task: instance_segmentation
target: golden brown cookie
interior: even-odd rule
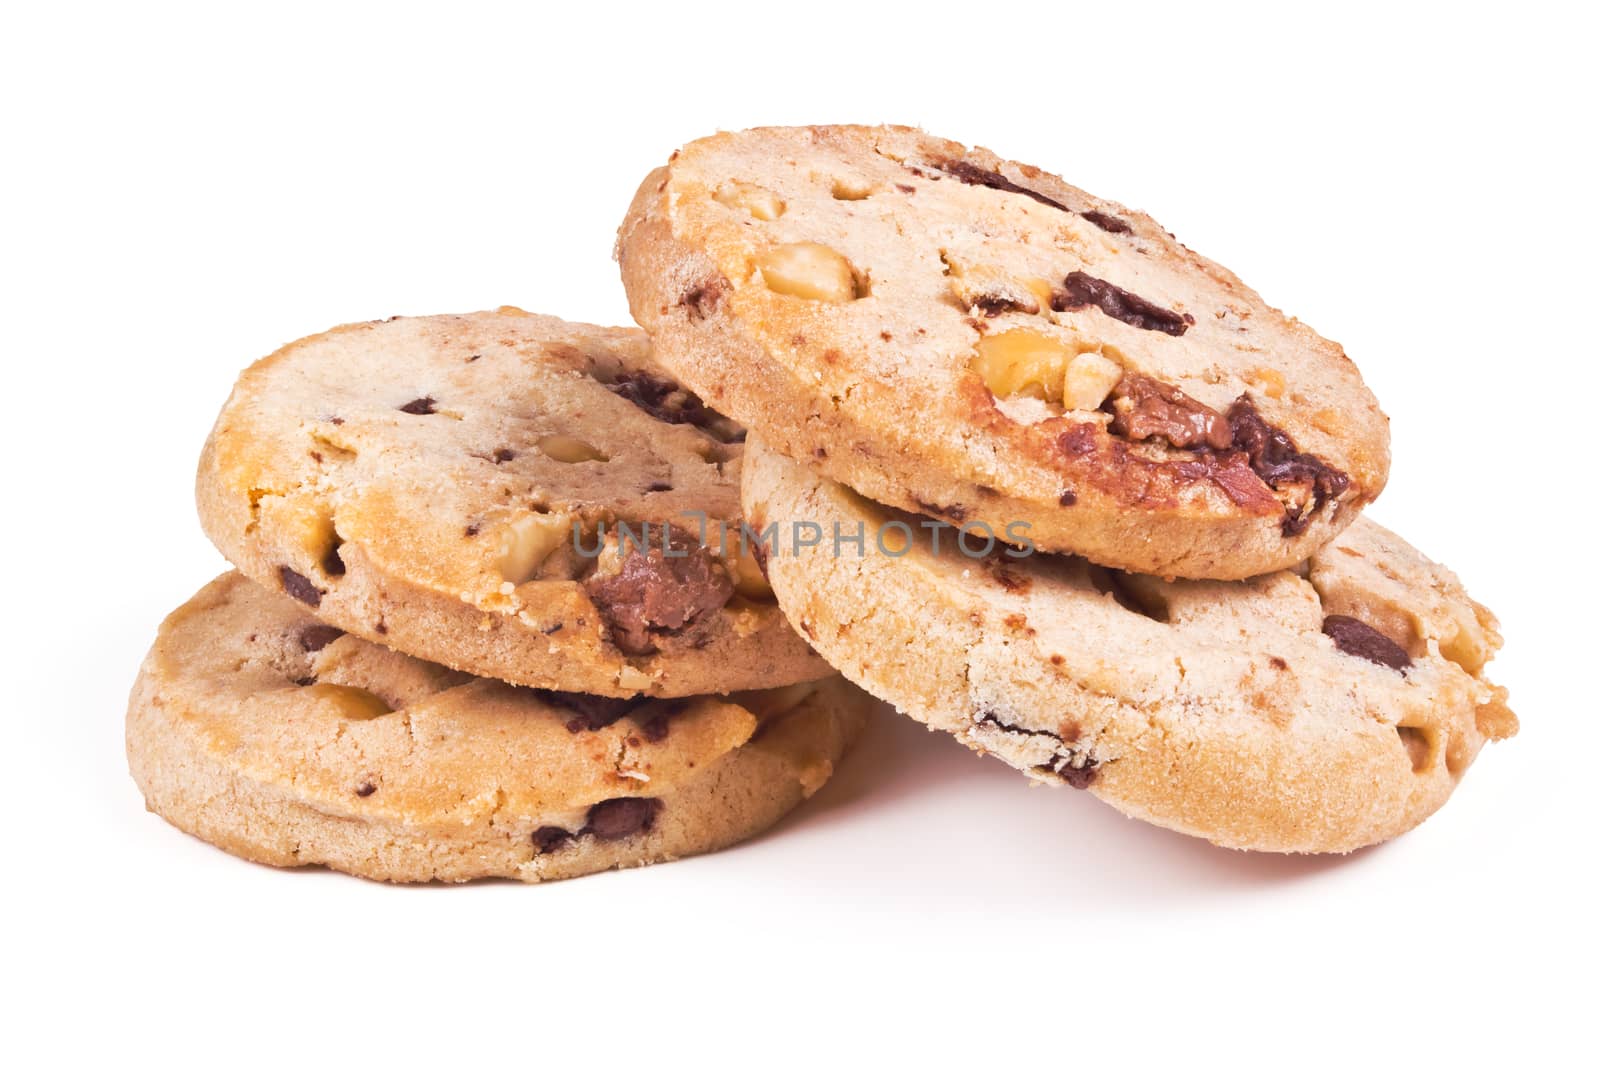
[[[775,686],[819,678],[829,670],[789,628],[755,567],[724,552],[720,527],[737,522],[742,430],[704,405],[652,362],[641,331],[595,327],[506,309],[491,313],[398,319],[345,326],[292,344],[245,370],[218,419],[198,468],[197,497],[202,524],[224,555],[248,577],[290,595],[339,628],[452,668],[522,684],[601,694],[669,696]]]
[[[1484,678],[1483,667],[1501,642],[1493,615],[1468,597],[1454,576],[1375,523],[1359,520],[1301,567],[1240,581],[1169,581],[1111,570],[1065,556],[1019,555],[978,535],[875,504],[752,439],[746,456],[745,503],[751,523],[770,535],[763,557],[771,584],[796,625],[844,675],[903,712],[1027,773],[1035,781],[1085,788],[1129,815],[1238,849],[1345,853],[1413,828],[1445,802],[1486,741],[1508,738],[1518,729],[1504,691]]]
[[[620,230],[617,252],[633,315],[652,336],[657,358],[716,407],[743,421],[777,449],[881,502],[950,519],[986,523],[997,535],[1129,570],[1184,577],[1240,578],[1293,565],[1333,537],[1383,488],[1388,472],[1388,421],[1341,348],[1268,305],[1229,271],[1185,248],[1152,219],[1028,166],[902,127],[802,127],[719,134],[688,144],[643,183]]]
[[[506,877],[534,882],[656,862],[722,848],[762,831],[825,783],[875,702],[836,676],[773,690],[675,700],[601,698],[519,688],[450,671],[340,632],[287,599],[232,573],[218,578],[166,620],[135,684],[126,721],[129,764],[151,810],[183,830],[244,858],[278,866],[323,865],[363,877],[400,882]]]

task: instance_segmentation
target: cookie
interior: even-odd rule
[[[278,866],[321,865],[368,878],[399,882],[505,877],[534,882],[640,865],[722,848],[762,831],[824,784],[875,703],[836,676],[783,688],[718,697],[609,699],[519,688],[454,672],[341,632],[296,604],[233,573],[216,579],[166,620],[134,686],[126,723],[129,765],[150,809],[183,830],[244,858]]]
[[[1269,306],[1229,271],[1187,249],[1145,214],[1089,195],[1038,169],[902,127],[762,128],[693,141],[644,181],[620,230],[617,252],[633,315],[651,334],[658,359],[712,404],[759,432],[772,446],[883,503],[956,521],[982,522],[1001,537],[1124,569],[1194,578],[1242,578],[1296,564],[1334,536],[1383,488],[1388,472],[1388,420],[1342,348]]]
[[[1375,523],[1361,518],[1301,567],[1240,581],[1164,580],[986,542],[976,534],[877,504],[752,440],[746,457],[745,502],[773,588],[796,625],[845,676],[926,724],[1025,772],[1033,781],[1084,788],[1129,815],[1233,848],[1290,852],[1346,852],[1393,837],[1417,825],[1445,802],[1486,741],[1505,739],[1518,730],[1503,689],[1485,680],[1482,669],[1501,641],[1493,615],[1468,597],[1454,576]]]
[[[593,327],[505,308],[493,313],[398,319],[345,326],[289,345],[244,371],[215,424],[199,466],[196,495],[204,529],[231,563],[254,580],[283,591],[345,631],[456,669],[532,686],[600,694],[673,696],[775,686],[821,678],[830,670],[788,626],[755,566],[723,551],[722,528],[737,521],[742,430],[686,392],[652,362],[641,331]]]

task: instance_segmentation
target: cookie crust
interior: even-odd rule
[[[1335,535],[1384,487],[1388,468],[1388,422],[1341,348],[1268,305],[1232,273],[1187,249],[1146,215],[1084,193],[1048,173],[906,127],[761,128],[693,141],[645,179],[619,231],[617,253],[633,316],[652,336],[658,358],[713,404],[761,432],[771,445],[878,500],[904,509],[986,524],[1000,535],[1017,522],[1041,548],[1075,553],[1108,566],[1181,577],[1242,578],[1293,565]],[[1146,428],[1118,435],[1114,400],[1087,412],[1025,394],[998,396],[977,366],[979,343],[1015,330],[1110,359],[1129,379],[1150,378],[1223,415],[1241,400],[1337,477],[1320,481],[1255,459],[1173,446]],[[812,299],[774,290],[767,282],[773,250],[817,245],[842,255],[853,276],[854,299]]]
[[[151,809],[177,827],[238,856],[276,866],[321,865],[362,877],[395,882],[458,882],[495,876],[535,882],[651,863],[719,849],[759,833],[824,784],[876,703],[837,677],[775,690],[676,701],[642,700],[614,721],[597,726],[569,699],[467,676],[337,632],[292,602],[231,572],[212,582],[166,620],[133,688],[127,718],[128,764]]]
[[[1233,848],[1285,852],[1346,852],[1394,837],[1420,823],[1445,802],[1486,741],[1508,738],[1518,730],[1503,690],[1483,678],[1483,666],[1501,642],[1493,615],[1468,598],[1453,575],[1371,521],[1360,520],[1302,567],[1240,582],[1176,581],[1111,571],[1068,557],[970,559],[957,552],[934,553],[922,517],[886,509],[751,440],[744,478],[746,508],[753,521],[786,529],[799,520],[872,532],[897,519],[915,532],[904,555],[780,547],[766,555],[767,572],[783,606],[815,647],[849,678],[909,715],[1023,771],[1035,782],[1082,787],[1131,816]]]

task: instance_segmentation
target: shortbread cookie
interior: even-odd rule
[[[822,677],[829,670],[786,623],[755,567],[724,552],[723,526],[736,523],[742,430],[705,406],[652,363],[641,331],[588,326],[503,308],[497,313],[398,319],[346,326],[292,344],[245,370],[215,425],[198,469],[197,495],[202,524],[225,556],[249,577],[292,596],[341,629],[452,668],[522,684],[601,694],[670,696],[782,685]]]
[[[1343,852],[1388,839],[1418,824],[1443,804],[1486,741],[1508,738],[1518,729],[1504,691],[1483,678],[1483,667],[1501,641],[1492,614],[1469,598],[1453,575],[1371,521],[1359,520],[1301,567],[1237,582],[1160,579],[1105,569],[1076,558],[1038,554],[1022,558],[980,536],[876,504],[753,441],[746,456],[745,501],[752,525],[776,528],[764,550],[766,573],[791,619],[845,675],[905,713],[1025,772],[1034,780],[1084,788],[1132,816],[1234,848],[1294,852]]]
[[[1388,421],[1341,348],[1269,306],[1230,272],[1185,248],[1146,215],[1089,195],[1032,167],[897,126],[757,129],[696,140],[645,180],[620,231],[617,251],[634,318],[652,334],[658,359],[712,404],[758,431],[769,444],[884,503],[953,520],[983,522],[1002,537],[1144,573],[1200,578],[1241,578],[1295,564],[1342,529],[1386,483]]]
[[[836,676],[783,688],[722,697],[609,699],[520,688],[456,673],[340,632],[290,601],[231,572],[213,582],[166,620],[134,686],[126,725],[129,765],[150,809],[183,830],[245,858],[277,866],[322,865],[363,877],[400,882],[507,877],[534,882],[666,860],[725,847],[765,829],[824,783],[876,703]]]

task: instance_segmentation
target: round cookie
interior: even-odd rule
[[[943,518],[984,522],[999,535],[1128,570],[1195,578],[1242,578],[1295,564],[1342,529],[1384,486],[1388,469],[1388,422],[1342,348],[1272,308],[1228,270],[1190,251],[1146,215],[1084,193],[1050,174],[905,127],[759,128],[693,141],[644,181],[619,232],[617,252],[633,315],[652,336],[657,358],[715,406],[752,427],[773,446],[882,502]]]
[[[1518,728],[1503,691],[1483,678],[1483,667],[1500,643],[1494,617],[1465,594],[1455,577],[1376,524],[1361,519],[1301,567],[1236,582],[1161,579],[1105,569],[1079,559],[986,545],[983,536],[878,505],[751,440],[743,485],[749,522],[769,536],[762,552],[767,575],[791,619],[844,675],[909,715],[1044,782],[1084,788],[1129,815],[1234,848],[1291,852],[1346,852],[1393,837],[1416,825],[1444,803],[1485,742],[1510,737]]]
[[[534,882],[656,862],[722,848],[764,830],[825,782],[876,703],[836,676],[783,688],[718,697],[616,700],[532,690],[456,673],[348,635],[233,572],[216,579],[166,620],[134,686],[126,723],[129,765],[150,809],[181,829],[237,855],[276,866],[321,865],[364,877],[399,882],[505,877]]]
[[[788,626],[755,566],[723,551],[722,527],[738,521],[738,477],[743,431],[680,387],[651,361],[642,331],[589,326],[504,308],[497,312],[357,323],[293,343],[245,370],[218,418],[200,461],[196,496],[204,529],[231,563],[256,581],[284,591],[344,630],[452,668],[527,685],[616,696],[639,693],[672,696],[778,686],[822,677],[830,670]]]

